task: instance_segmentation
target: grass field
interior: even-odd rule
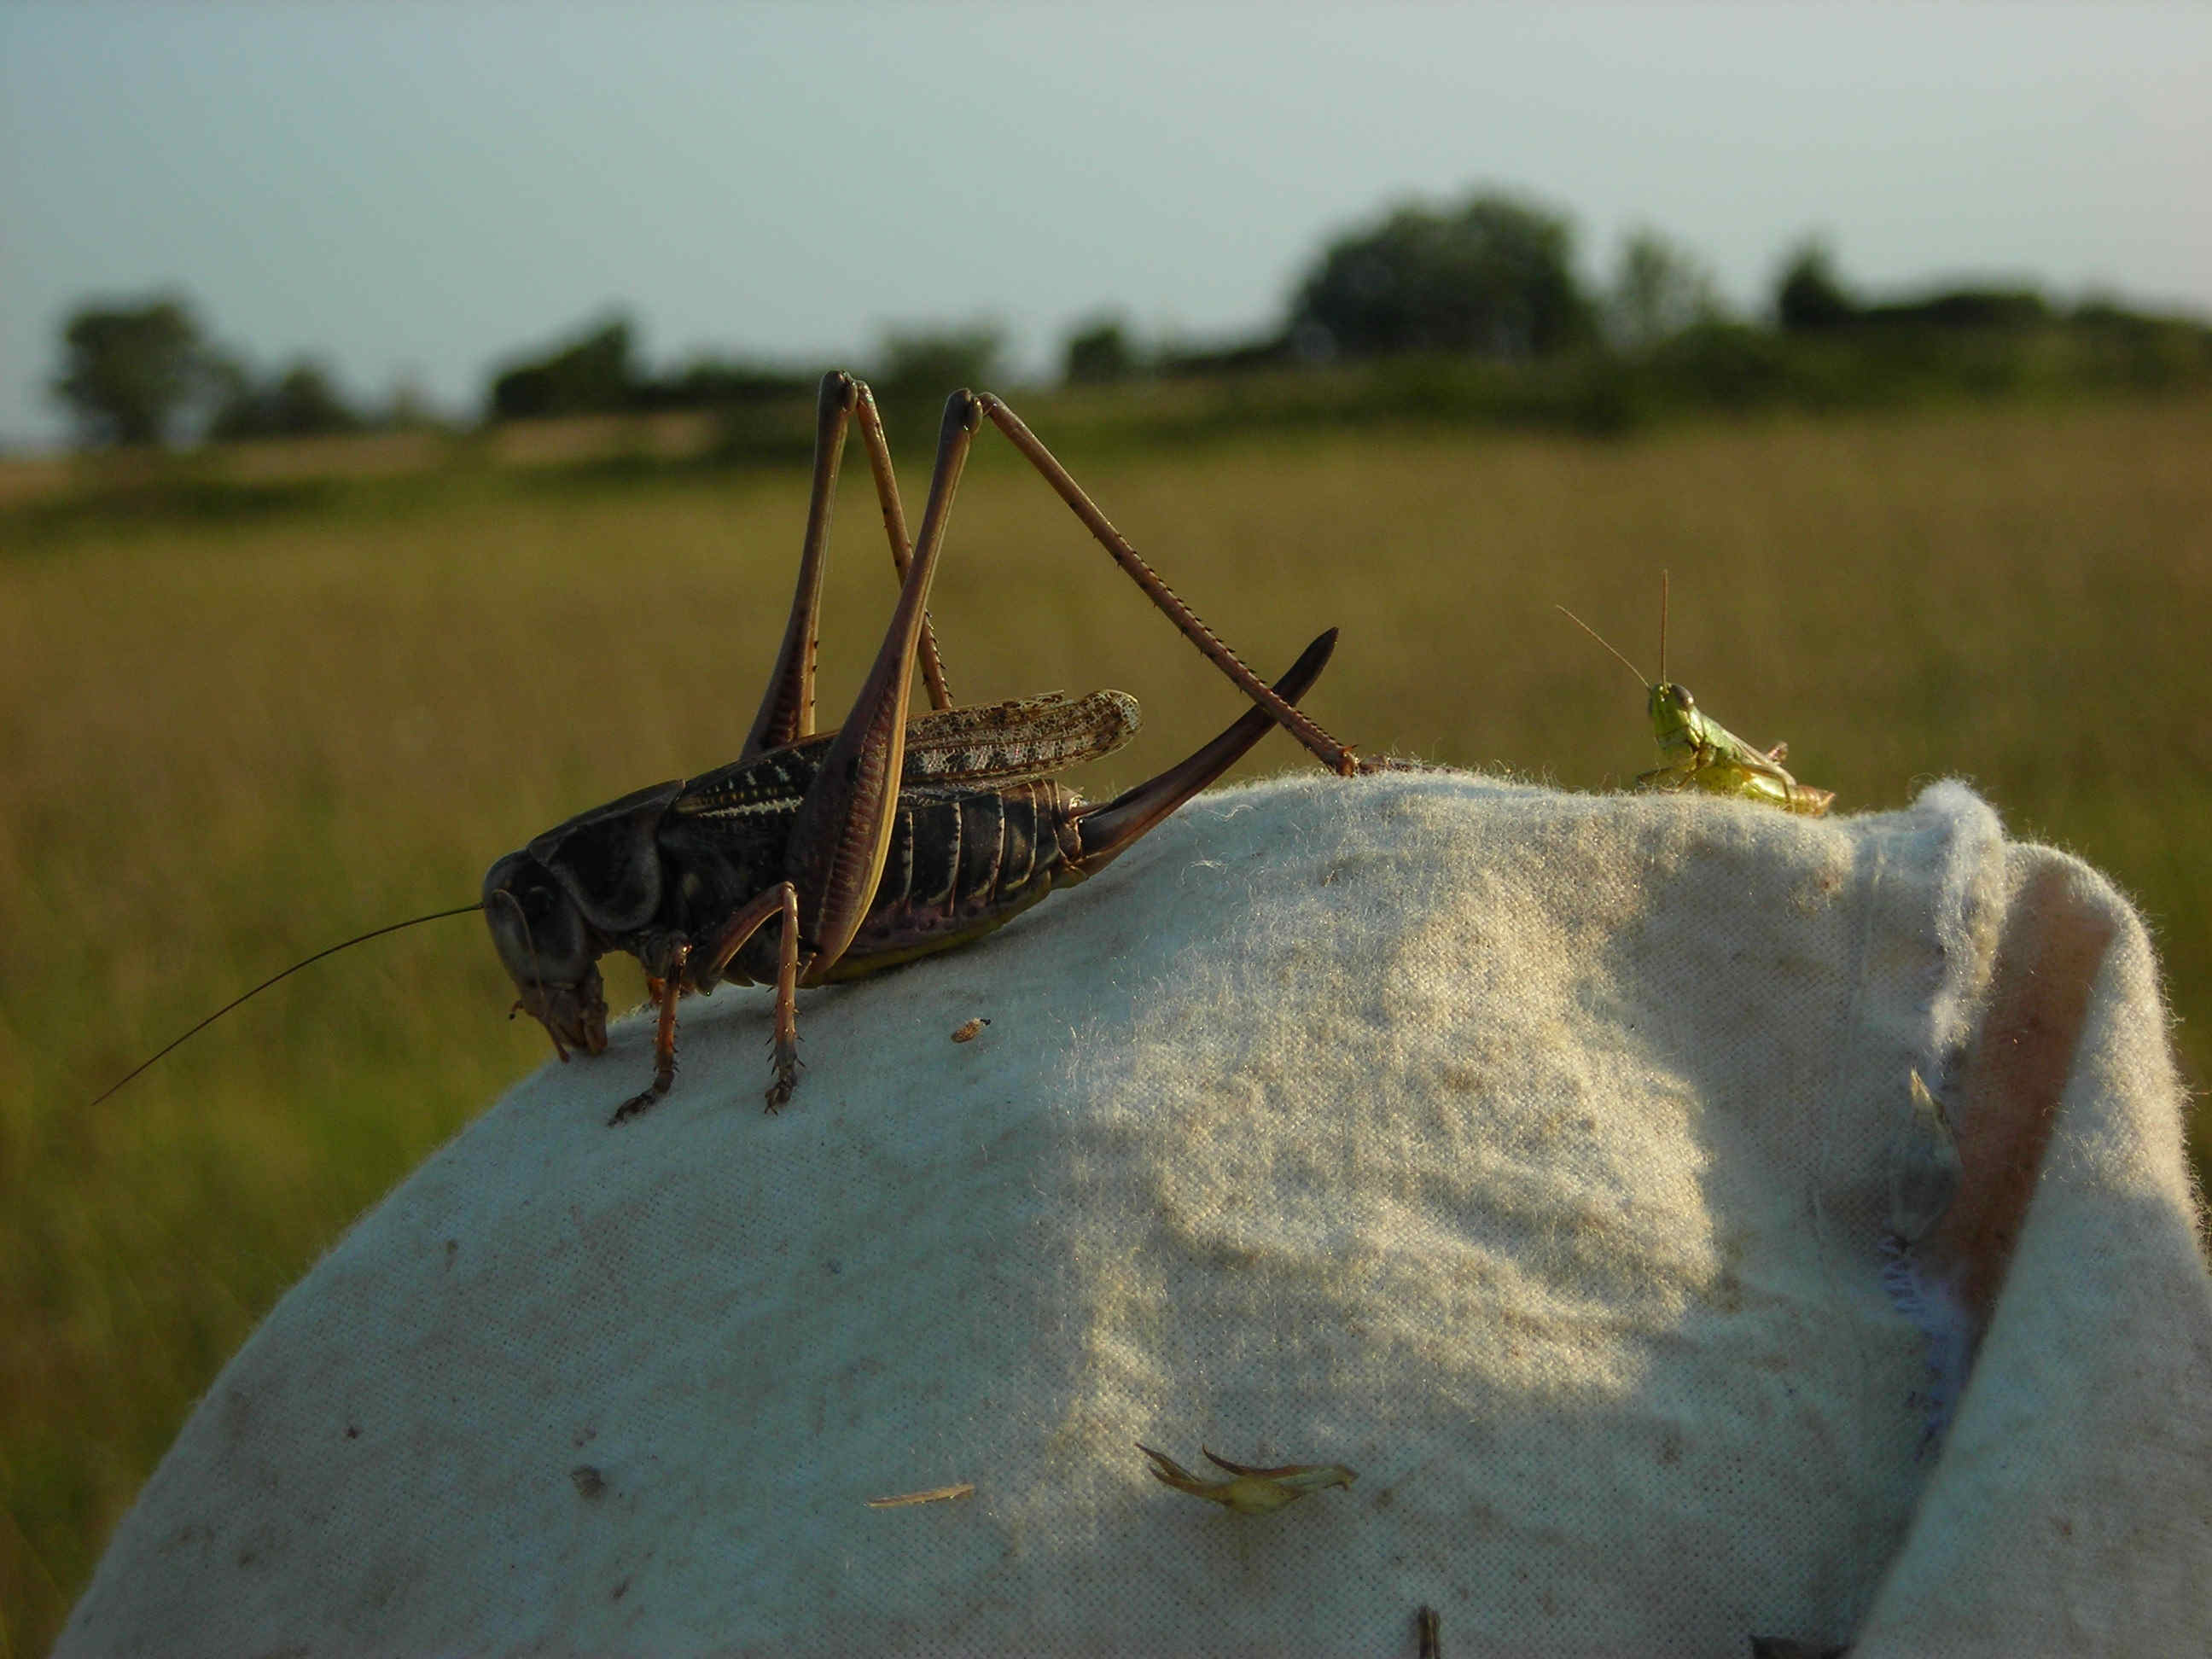
[[[471,917],[400,935],[308,971],[196,1041],[96,1112],[82,1103],[144,1054],[264,973],[362,927],[471,899],[490,860],[584,805],[732,757],[781,629],[804,506],[801,475],[762,473],[530,483],[233,524],[94,526],[0,552],[0,1655],[43,1652],[114,1523],[200,1391],[266,1309],[341,1229],[544,1053]],[[1348,741],[1590,789],[1615,787],[1651,763],[1639,688],[1550,607],[1565,602],[1650,667],[1662,566],[1674,577],[1669,669],[1745,737],[1790,741],[1792,768],[1854,811],[1898,807],[1937,775],[1972,778],[2019,836],[2051,840],[2100,864],[2145,907],[2164,951],[2185,1064],[2212,1071],[2212,400],[1676,429],[1627,443],[1487,434],[1316,434],[1169,456],[1067,457],[1117,523],[1260,668],[1278,671],[1321,626],[1340,624],[1343,643],[1308,707]],[[933,610],[964,700],[1113,684],[1144,702],[1146,733],[1085,784],[1099,792],[1176,757],[1236,712],[1234,697],[988,434],[964,489]],[[826,720],[856,683],[892,596],[863,466],[850,465],[827,602]],[[1301,763],[1288,741],[1270,739],[1252,763],[1265,770]]]

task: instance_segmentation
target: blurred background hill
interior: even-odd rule
[[[1650,668],[1662,568],[1674,586],[1669,663],[1705,705],[1856,811],[1902,806],[1932,777],[1969,776],[2019,835],[2057,841],[2114,875],[2158,930],[2184,1066],[2212,1077],[2212,737],[2202,642],[2212,575],[2211,146],[2212,13],[2168,8],[1640,8],[1129,10],[21,5],[0,13],[0,1656],[42,1651],[138,1484],[236,1343],[346,1224],[540,1055],[474,922],[446,922],[319,965],[89,1112],[92,1094],[244,985],[353,931],[471,896],[490,860],[579,807],[731,757],[781,630],[803,511],[813,384],[834,363],[872,379],[915,499],[943,397],[959,383],[1003,390],[1180,591],[1258,664],[1279,667],[1323,624],[1344,641],[1311,706],[1350,741],[1578,788],[1620,787],[1651,762],[1640,690],[1551,609],[1566,603]],[[1135,748],[1073,782],[1103,793],[1220,726],[1225,690],[989,434],[964,485],[933,610],[964,698],[1115,684],[1146,708]],[[891,592],[864,469],[847,468],[823,646],[826,710],[858,683]],[[1300,763],[1271,742],[1247,770]]]

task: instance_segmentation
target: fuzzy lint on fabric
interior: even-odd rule
[[[2201,1652],[2212,1617],[2212,1316],[2155,966],[2141,925],[2100,878],[2058,853],[2007,843],[1989,809],[1954,784],[1898,812],[1812,822],[1706,797],[1576,796],[1448,774],[1292,781],[1201,798],[1099,877],[975,948],[800,1000],[805,1080],[781,1116],[765,1116],[767,1000],[735,989],[684,1003],[675,1092],[617,1130],[608,1113],[650,1076],[648,1023],[625,1022],[607,1056],[529,1078],[396,1190],[289,1295],[216,1381],[116,1535],[57,1651],[77,1655],[589,1653],[1410,1655],[1426,1606],[1450,1656],[1741,1656],[1753,1632],[1885,1656]],[[1185,1465],[1345,1463],[1358,1478],[1265,1516],[1237,1515],[1156,1481],[1137,1441]],[[1907,1084],[1917,1070],[1956,1133],[1958,1196],[1931,1225],[1895,1194],[1923,1191]],[[972,1482],[970,1496],[882,1510],[866,1500]]]

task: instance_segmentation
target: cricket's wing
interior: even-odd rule
[[[927,712],[911,717],[906,728],[901,789],[994,786],[1045,776],[1113,753],[1133,738],[1141,722],[1138,703],[1126,693],[1103,690],[1074,700],[1055,693],[994,704]],[[675,817],[726,816],[794,809],[808,791],[836,733],[821,732],[688,781],[684,793],[670,810]]]
[[[1073,700],[1056,693],[985,706],[936,710],[911,718],[906,730],[902,787],[934,787],[998,784],[1048,776],[1110,754],[1128,744],[1140,727],[1140,713],[1136,699],[1123,692],[1104,689]]]

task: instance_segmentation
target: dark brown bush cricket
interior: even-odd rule
[[[1339,775],[1375,769],[1293,706],[1326,665],[1336,633],[1323,633],[1272,688],[1262,683],[1164,584],[1011,410],[994,397],[959,391],[947,403],[920,537],[911,547],[880,419],[866,384],[837,371],[822,381],[808,520],[789,622],[760,708],[738,761],[702,776],[660,783],[574,817],[492,866],[479,903],[525,1011],[545,1025],[559,1057],[605,1051],[606,1010],[598,958],[620,950],[642,964],[659,1012],[652,1084],[615,1111],[613,1123],[647,1109],[672,1086],[678,1000],[726,981],[775,987],[773,1110],[798,1085],[795,990],[866,975],[978,939],[1058,888],[1087,879],[1219,775],[1279,723]],[[1127,573],[1255,707],[1179,764],[1103,804],[1088,805],[1051,775],[1121,747],[1136,732],[1136,702],[1119,691],[953,708],[926,607],[948,516],[973,437],[986,417],[1028,459]],[[844,724],[833,732],[814,732],[814,679],[819,601],[834,495],[848,426],[858,421],[902,590],[883,645]],[[274,976],[192,1028],[106,1091],[102,1100],[195,1032],[328,950]],[[932,710],[908,719],[908,702],[918,659]]]
[[[678,998],[729,981],[775,987],[772,1110],[789,1099],[799,1080],[794,995],[799,988],[858,977],[975,940],[1057,889],[1090,878],[1222,773],[1279,721],[1340,774],[1362,763],[1291,705],[1320,673],[1334,645],[1334,630],[1317,638],[1273,689],[1265,685],[1165,586],[1013,413],[994,397],[957,392],[948,402],[920,534],[908,554],[904,520],[872,393],[852,376],[833,372],[822,383],[809,519],[789,623],[762,704],[738,761],[704,776],[654,785],[569,819],[492,866],[483,889],[486,922],[520,995],[517,1008],[541,1020],[559,1054],[605,1050],[606,1009],[597,958],[618,950],[642,965],[659,1006],[653,1082],[615,1111],[617,1123],[650,1107],[672,1086]],[[1256,706],[1181,764],[1102,805],[1087,805],[1050,775],[1120,746],[1136,729],[1134,701],[1115,692],[954,708],[925,609],[951,507],[974,435],[987,417],[1034,464],[1124,568]],[[819,598],[834,492],[848,426],[856,417],[867,449],[902,591],[884,642],[846,720],[833,734],[813,732],[813,679]],[[934,709],[909,721],[908,703],[917,657]]]

